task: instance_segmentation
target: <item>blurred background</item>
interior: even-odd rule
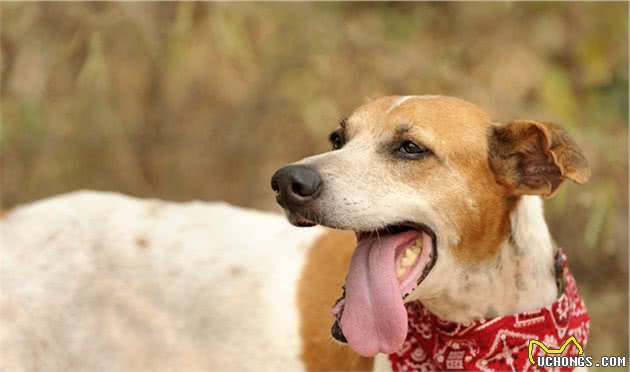
[[[281,165],[328,149],[327,134],[366,97],[393,94],[451,94],[478,104],[499,121],[520,118],[552,121],[563,125],[585,151],[594,171],[590,182],[584,186],[566,185],[545,204],[552,234],[565,249],[593,320],[587,353],[597,357],[603,354],[628,355],[628,3],[93,3],[1,3],[1,73],[0,200],[2,209],[75,189],[113,190],[138,196],[180,200],[222,200],[257,209],[276,209],[269,185],[270,175]]]

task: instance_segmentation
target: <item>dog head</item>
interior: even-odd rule
[[[396,351],[404,341],[406,324],[403,301],[428,296],[433,283],[446,280],[451,265],[470,265],[496,255],[500,244],[510,232],[509,215],[521,195],[530,194],[550,196],[565,178],[583,184],[590,175],[586,160],[577,146],[561,129],[553,125],[534,121],[516,121],[501,125],[493,124],[488,115],[472,104],[452,97],[432,96],[395,96],[372,100],[355,110],[330,137],[333,151],[307,158],[277,170],[272,179],[272,187],[290,222],[298,226],[324,225],[329,227],[356,231],[357,247],[352,259],[343,296],[332,311],[338,318],[333,327],[334,338],[349,342],[353,349],[363,355]]]

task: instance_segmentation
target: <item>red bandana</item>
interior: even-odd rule
[[[389,356],[394,371],[424,371],[447,370],[485,371],[531,371],[540,369],[530,363],[528,353],[529,339],[541,340],[548,348],[559,348],[566,339],[573,335],[584,348],[589,332],[589,318],[584,304],[578,292],[574,278],[568,270],[564,253],[560,250],[556,256],[558,271],[564,281],[564,290],[561,296],[552,304],[534,311],[463,324],[442,320],[427,310],[418,302],[406,304],[409,325],[407,337],[401,350]],[[578,356],[577,347],[571,342],[561,355],[566,356]],[[545,355],[544,351],[534,346],[534,361],[538,355]],[[557,370],[571,370],[566,367]]]

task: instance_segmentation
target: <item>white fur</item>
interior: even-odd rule
[[[420,300],[431,311],[444,319],[460,322],[486,318],[490,315],[496,316],[505,315],[536,309],[552,303],[558,295],[553,272],[553,250],[551,240],[544,218],[541,199],[536,196],[523,196],[510,217],[512,233],[516,246],[512,245],[508,239],[501,244],[498,257],[475,266],[467,267],[459,264],[449,250],[441,250],[433,269],[408,300]]]
[[[303,370],[296,298],[296,287],[308,248],[322,233],[322,228],[301,229],[292,227],[280,216],[241,209],[224,204],[194,203],[179,204],[135,199],[115,194],[82,192],[45,200],[17,209],[0,221],[3,254],[0,263],[0,351],[6,371],[110,371]],[[432,187],[404,182],[405,175],[382,154],[384,136],[377,130],[372,133],[356,133],[342,149],[303,159],[300,163],[316,167],[323,181],[321,195],[304,211],[292,211],[287,215],[303,213],[323,224],[345,229],[367,231],[410,220],[427,225],[438,235],[437,263],[406,301],[421,300],[428,309],[444,319],[461,322],[531,310],[551,303],[558,296],[553,275],[553,252],[539,197],[523,196],[510,217],[513,239],[505,238],[498,255],[483,262],[466,264],[456,259],[453,249],[461,240],[450,206],[461,202],[474,219],[480,212],[474,200],[457,197],[468,193],[475,183],[454,169],[447,157],[440,168],[422,175]],[[432,99],[440,96],[407,96],[397,98],[385,115],[413,99]],[[383,120],[383,114],[366,111],[353,114],[352,120]],[[381,354],[375,360],[376,371],[392,368]],[[417,129],[423,137],[437,140],[430,130]]]
[[[387,372],[392,371],[392,366],[390,361],[388,355],[379,353],[374,358],[373,371],[376,372]]]
[[[522,291],[515,311],[520,312],[532,310],[549,304],[556,300],[558,294],[555,280],[554,259],[555,254],[550,233],[544,217],[543,202],[539,196],[522,196],[516,210],[510,217],[512,232],[516,245],[522,249],[519,253],[523,258],[519,260],[520,266],[515,268],[515,272],[522,272],[525,276],[526,285],[535,288],[532,290]]]
[[[307,158],[298,162],[317,168],[326,186],[313,206],[319,222],[339,228],[360,231],[376,230],[385,226],[410,220],[427,225],[436,233],[438,257],[434,266],[420,285],[407,297],[407,301],[421,300],[428,309],[447,320],[463,322],[531,310],[550,304],[555,300],[557,293],[553,270],[553,254],[551,240],[544,217],[541,198],[534,196],[523,196],[510,216],[514,244],[507,238],[500,246],[498,255],[478,264],[465,265],[455,257],[454,250],[461,238],[451,215],[451,209],[441,207],[454,202],[451,195],[465,195],[470,181],[455,169],[447,166],[448,179],[439,190],[411,186],[384,166],[377,166],[382,161],[372,137],[368,134],[359,134],[339,150]],[[463,200],[472,218],[479,212],[474,200]]]
[[[402,96],[395,101],[388,109],[386,112],[387,114],[394,110],[396,108],[400,106],[407,101],[411,99],[432,99],[439,98],[442,96],[436,95],[413,95],[411,96]]]
[[[318,221],[337,228],[358,231],[374,230],[412,218],[426,224],[444,239],[444,245],[457,243],[458,237],[450,226],[449,211],[432,207],[429,202],[437,199],[436,195],[440,194],[440,190],[423,191],[416,189],[382,167],[377,165],[384,161],[379,157],[377,145],[370,136],[367,134],[358,136],[339,150],[308,157],[296,163],[316,167],[324,181],[325,187],[320,197],[313,203],[319,217]],[[457,186],[466,182],[451,169],[452,179],[457,180]]]
[[[505,315],[533,310],[551,304],[557,298],[557,290],[554,279],[551,274],[553,266],[553,252],[551,240],[544,218],[541,199],[536,196],[524,196],[510,216],[511,226],[516,244],[525,250],[518,253],[508,240],[501,245],[499,259],[504,269],[499,271],[490,269],[496,262],[489,262],[472,270],[459,264],[448,251],[443,249],[433,269],[417,290],[408,297],[407,301],[421,300],[424,306],[442,318],[462,323],[487,317],[489,306],[496,312],[493,316]],[[384,372],[391,371],[391,364],[386,355],[378,354],[374,360],[374,371]],[[514,278],[519,272],[526,289],[516,289]],[[461,285],[464,277],[475,283],[471,289]],[[462,303],[468,307],[460,307]]]
[[[194,202],[182,204],[137,199],[110,193],[78,192],[38,202],[17,209],[0,221],[2,242],[0,316],[2,371],[169,371],[302,370],[303,366],[299,358],[301,347],[296,300],[296,286],[307,250],[322,229],[301,229],[290,226],[281,216],[242,209],[219,203]]]
[[[320,228],[302,229],[292,227],[280,216],[246,210],[219,203],[170,203],[154,200],[142,200],[106,193],[80,192],[46,200],[19,208],[0,221],[2,242],[0,316],[1,353],[5,371],[98,371],[121,370],[145,371],[210,370],[303,370],[299,356],[301,349],[295,290],[307,249],[321,233]],[[500,275],[480,267],[473,271],[456,264],[452,256],[442,253],[430,274],[414,294],[435,313],[447,319],[464,321],[484,316],[488,306],[488,293],[494,293],[492,305],[499,313],[519,312],[543,306],[553,301],[557,294],[553,280],[545,277],[551,270],[553,252],[539,197],[523,197],[511,217],[514,240],[526,250],[519,266],[515,265],[514,248],[507,242],[502,245],[500,258],[505,268]],[[465,291],[456,284],[465,273],[477,284],[474,290]],[[378,354],[373,368],[379,372],[391,369],[386,356]],[[445,293],[474,306],[458,313]],[[514,287],[512,278],[518,270],[529,287],[523,292]],[[447,226],[436,226],[438,232]],[[439,217],[427,216],[432,221]]]

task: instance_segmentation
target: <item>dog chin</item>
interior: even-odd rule
[[[286,210],[284,210],[285,217],[286,217],[289,222],[290,223],[295,226],[300,227],[311,227],[316,225],[319,223],[314,222],[314,219],[311,219],[304,217],[297,213]]]
[[[437,259],[437,237],[433,229],[424,224],[406,221],[380,227],[364,229],[357,226],[341,226],[330,224],[324,218],[307,218],[293,211],[285,211],[287,219],[295,226],[305,227],[318,224],[337,229],[351,230],[355,232],[357,245],[353,254],[341,295],[330,310],[334,318],[331,330],[331,337],[339,343],[348,343],[359,354],[367,356],[372,355],[375,351],[390,352],[400,347],[405,334],[392,331],[387,339],[395,340],[381,349],[374,349],[379,340],[364,338],[360,335],[367,328],[370,335],[379,333],[375,329],[387,328],[387,322],[398,324],[393,329],[403,328],[406,321],[399,314],[404,311],[403,304],[415,291],[432,269]]]
[[[292,209],[283,208],[285,216],[292,225],[299,227],[310,227],[318,225],[339,230],[350,230],[355,231],[352,225],[349,226],[338,222],[326,217],[325,215],[320,213],[312,208],[290,208]]]
[[[406,319],[403,303],[411,295],[433,268],[437,258],[436,239],[435,232],[425,225],[407,222],[401,222],[373,231],[355,231],[357,243],[341,295],[330,310],[335,319],[331,328],[331,336],[339,342],[346,342],[358,353],[365,356],[370,356],[377,352],[389,353],[399,349],[406,335],[404,331]],[[381,345],[377,336],[383,329],[389,342]]]
[[[283,209],[284,214],[289,223],[298,227],[311,227],[317,225],[339,230],[348,230],[357,232],[364,231],[376,231],[381,228],[378,226],[370,227],[369,224],[366,228],[363,224],[354,222],[348,223],[343,221],[339,221],[334,218],[334,215],[331,217],[312,208],[290,208],[292,209],[284,208]]]

